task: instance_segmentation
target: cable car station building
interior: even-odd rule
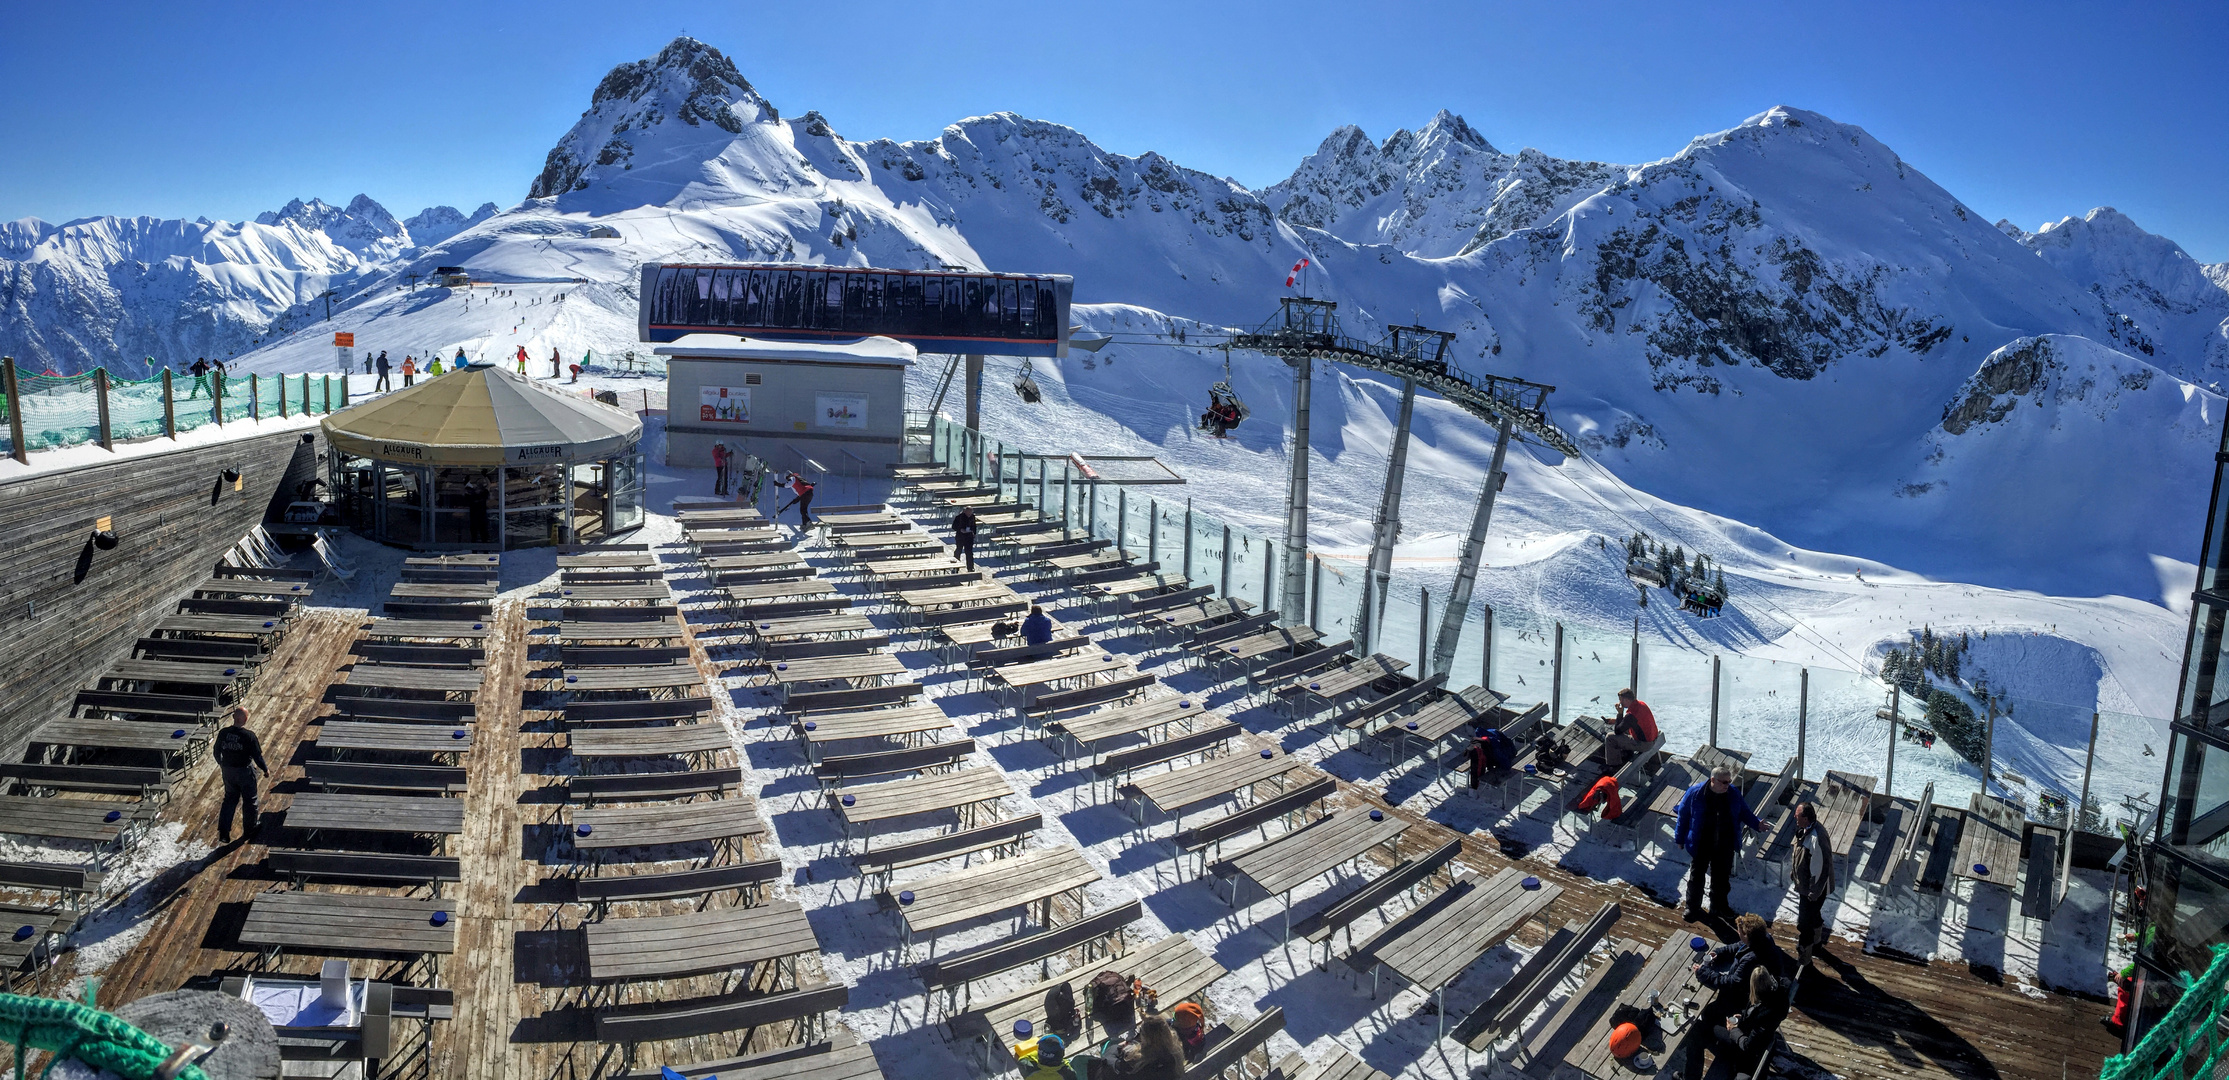
[[[967,357],[966,393],[973,427],[985,354],[1050,358],[1066,356],[1073,279],[1066,276],[764,264],[651,264],[642,267],[637,335],[668,360],[667,463],[680,466],[704,466],[716,441],[774,462],[815,454],[823,464],[846,458],[875,470],[902,460],[906,373],[921,351]]]

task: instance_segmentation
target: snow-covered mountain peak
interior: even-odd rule
[[[317,198],[292,200],[278,211],[266,211],[256,218],[256,224],[277,227],[294,225],[309,233],[321,233],[366,262],[384,261],[413,246],[405,227],[383,206],[365,194],[359,193],[343,208],[337,208]]]
[[[682,36],[669,44],[654,58],[618,65],[595,87],[590,108],[550,152],[528,198],[543,198],[582,190],[635,169],[639,150],[655,140],[658,152],[640,155],[640,163],[693,165],[717,156],[722,145],[749,125],[778,121],[779,112],[755,91],[729,58],[713,46]]]
[[[494,202],[485,202],[469,216],[450,206],[440,205],[426,208],[402,222],[414,247],[424,248],[438,245],[466,229],[492,217],[499,212]]]
[[[2229,275],[2195,261],[2175,241],[2151,233],[2112,207],[2097,207],[2081,218],[2069,216],[2015,239],[2078,284],[2084,286],[2107,306],[2110,335],[2121,347],[2150,356],[2177,377],[2217,387],[2229,378]]]

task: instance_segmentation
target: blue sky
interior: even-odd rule
[[[683,31],[721,48],[786,116],[816,108],[849,137],[928,138],[959,117],[1005,109],[1070,125],[1117,153],[1156,152],[1257,187],[1282,178],[1338,124],[1357,123],[1377,139],[1450,108],[1501,148],[1628,163],[1652,160],[1779,103],[1862,125],[1973,207],[2027,226],[2111,204],[2206,261],[2229,260],[2229,102],[2220,64],[2229,4],[1877,3],[1252,4],[592,3],[546,0],[528,4],[143,5],[6,4],[0,11],[0,219],[125,214],[239,219],[303,195],[341,203],[361,190],[403,217],[429,204],[515,203],[610,66],[649,55]]]

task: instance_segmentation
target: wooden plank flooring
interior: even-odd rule
[[[523,607],[507,604],[497,612],[472,753],[466,833],[451,842],[463,865],[458,951],[443,973],[457,995],[456,1020],[438,1026],[431,1047],[404,1044],[401,1074],[475,1079],[594,1077],[617,1069],[589,1036],[577,932],[557,924],[579,919],[580,908],[561,908],[563,866],[541,860],[551,837],[553,766],[559,759],[551,713],[521,707],[528,672],[554,667],[554,635],[534,631]],[[1963,1078],[2092,1076],[2116,1044],[2099,1023],[2107,1004],[2057,995],[2035,999],[1954,962],[1919,964],[1866,955],[1837,941],[1785,1029],[1789,1047],[1809,1063],[1849,1080],[1920,1077]],[[171,989],[214,973],[245,970],[256,960],[232,939],[254,893],[277,885],[258,870],[264,845],[247,843],[173,868],[145,888],[148,931],[137,947],[103,973],[103,1001],[120,1002]],[[311,609],[296,620],[247,697],[283,790],[301,779],[296,745],[318,712],[325,687],[338,677],[363,621],[357,614]],[[1604,900],[1619,899],[1627,912],[1613,936],[1654,941],[1678,927],[1677,913],[1624,884],[1586,879],[1537,862],[1513,863],[1486,836],[1473,836],[1462,860],[1487,876],[1514,864],[1564,888],[1541,922],[1526,926],[1516,940],[1538,945],[1546,926],[1589,917]],[[212,843],[222,786],[206,758],[185,775],[163,817],[187,822],[186,839]],[[628,1000],[704,995],[721,989],[717,976],[630,987]],[[1412,821],[1400,854],[1420,854],[1456,835],[1444,825],[1391,808]],[[733,1043],[708,1039],[668,1045],[671,1054],[733,1054]],[[614,916],[689,911],[693,903],[623,904]],[[677,869],[670,864],[607,867],[606,874]],[[313,973],[314,958],[288,958],[280,970]],[[1342,784],[1340,801],[1362,807],[1366,794]],[[692,637],[693,657],[708,674],[717,670]],[[805,959],[803,978],[818,978],[816,959]],[[770,845],[741,855],[765,858]],[[266,793],[266,808],[285,799]]]

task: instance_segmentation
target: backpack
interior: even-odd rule
[[[1011,637],[1018,633],[1019,627],[1017,623],[1010,621],[995,622],[991,631],[994,639],[1001,639]]]
[[[1046,1026],[1049,1031],[1056,1033],[1073,1033],[1079,1031],[1081,1026],[1073,991],[1068,983],[1063,982],[1053,986],[1045,995]]]
[[[1481,738],[1489,770],[1496,770],[1508,768],[1516,758],[1516,748],[1513,740],[1498,728],[1488,730]]]
[[[1092,977],[1088,985],[1093,1014],[1107,1027],[1124,1027],[1133,1022],[1135,1017],[1135,1007],[1131,980],[1112,970],[1103,970]]]
[[[1610,1027],[1614,1030],[1619,1024],[1634,1023],[1645,1038],[1664,1032],[1659,1019],[1652,1009],[1630,1004],[1619,1004],[1613,1009],[1610,1019]]]

